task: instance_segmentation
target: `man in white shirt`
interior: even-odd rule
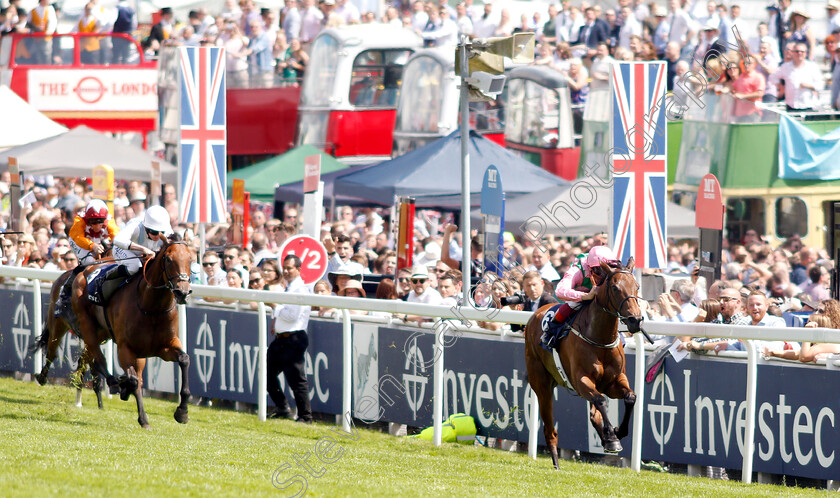
[[[429,17],[425,10],[425,6],[423,2],[418,0],[413,3],[413,11],[411,17],[411,26],[415,31],[419,32],[423,31],[429,19]]]
[[[313,421],[309,397],[309,386],[304,368],[305,364],[304,356],[308,343],[307,329],[311,310],[311,306],[284,304],[277,304],[273,313],[274,320],[270,332],[275,334],[275,338],[267,350],[267,367],[268,373],[267,390],[277,409],[268,418],[290,418],[290,409],[279,383],[278,375],[282,372],[294,396],[297,410],[297,421],[309,424]],[[283,262],[283,273],[285,281],[289,283],[284,292],[306,294],[311,293],[300,277],[301,260],[297,256],[287,255]]]
[[[813,110],[819,103],[819,92],[823,87],[823,80],[822,73],[818,65],[814,62],[806,59],[808,47],[805,43],[799,42],[794,45],[792,52],[792,60],[781,65],[779,69],[769,77],[768,85],[777,85],[784,80],[785,101],[788,112],[801,112]]]
[[[358,8],[353,3],[348,0],[339,0],[338,5],[334,12],[343,18],[346,24],[356,24],[360,23],[361,15]]]
[[[460,294],[462,286],[461,279],[457,277],[454,273],[448,272],[438,277],[438,290],[442,298],[440,304],[448,306],[458,306],[460,303]]]
[[[683,49],[694,35],[693,22],[690,16],[682,9],[680,0],[669,0],[669,8],[671,13],[668,19],[670,30],[668,40],[678,42]]]
[[[298,39],[300,37],[301,25],[301,15],[298,6],[298,0],[286,0],[284,9],[282,15],[282,26],[288,42],[294,39]]]
[[[412,290],[408,294],[406,301],[410,303],[420,303],[425,304],[440,305],[443,299],[441,295],[438,291],[431,287],[427,268],[421,265],[415,266],[412,272],[410,281]],[[415,321],[419,323],[431,321],[431,318],[412,315],[404,316],[404,321]]]
[[[422,32],[423,39],[428,42],[428,46],[445,46],[458,44],[458,26],[448,15],[446,9],[434,7],[430,11],[430,22],[437,22],[437,27],[431,30]]]
[[[618,42],[618,46],[630,50],[630,38],[634,35],[641,37],[642,35],[642,25],[635,17],[632,10],[629,6],[623,6],[621,11],[624,21],[619,32]]]
[[[550,282],[554,282],[560,280],[561,278],[557,271],[550,263],[546,253],[537,247],[534,250],[531,257],[533,264],[526,270],[531,271],[535,271],[539,272],[542,278]]]
[[[226,272],[220,268],[220,259],[217,252],[213,251],[209,251],[204,254],[204,258],[202,262],[203,271],[204,271],[203,279],[206,283],[206,285],[215,286],[227,287]]]
[[[304,9],[301,18],[300,39],[303,44],[311,43],[321,30],[324,17],[323,13],[316,4],[315,0],[304,0]]]
[[[467,16],[466,6],[463,2],[456,5],[458,35],[473,35],[473,25],[472,21],[468,15]]]
[[[492,37],[497,29],[497,23],[495,17],[492,13],[492,3],[484,3],[484,14],[473,22],[473,31],[475,38],[479,38],[479,39]]]

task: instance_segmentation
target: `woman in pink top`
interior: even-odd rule
[[[734,110],[734,114],[738,122],[756,122],[760,120],[761,114],[755,103],[762,99],[765,91],[766,81],[763,75],[755,70],[756,64],[756,60],[753,55],[741,61],[739,69],[740,75],[735,78],[731,85],[732,96],[736,98]],[[732,70],[733,73],[739,70]]]

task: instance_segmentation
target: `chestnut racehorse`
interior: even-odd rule
[[[144,428],[149,428],[148,419],[143,406],[142,389],[142,375],[147,357],[158,357],[164,360],[179,363],[181,374],[180,404],[173,415],[177,422],[188,423],[188,375],[189,359],[178,337],[178,313],[176,304],[184,304],[191,293],[190,282],[191,251],[183,241],[165,241],[164,245],[154,257],[146,260],[141,270],[115,292],[105,307],[97,306],[87,298],[86,276],[95,271],[93,267],[86,269],[72,285],[71,304],[77,323],[71,325],[83,340],[95,374],[105,377],[109,386],[118,386],[121,399],[126,400],[133,393],[137,404],[139,424]],[[126,373],[117,380],[108,373],[106,362],[98,346],[110,338],[116,343],[120,365]],[[52,346],[50,330],[46,326],[39,344]],[[53,303],[48,316],[52,317]]]
[[[586,304],[572,320],[572,331],[554,346],[573,390],[590,404],[590,421],[600,437],[605,452],[616,453],[622,450],[620,439],[627,435],[636,395],[630,387],[625,371],[625,357],[618,330],[618,320],[621,319],[632,333],[639,332],[643,318],[637,302],[639,286],[632,274],[634,263],[632,257],[627,265],[613,268],[604,261],[600,267],[605,276],[593,300]],[[541,346],[541,325],[544,315],[553,305],[547,305],[540,308],[527,323],[525,330],[526,347],[525,352],[528,380],[538,399],[540,414],[544,427],[545,440],[550,450],[554,466],[558,469],[557,432],[554,428],[552,389],[562,382],[552,354]],[[607,397],[624,400],[625,410],[620,426],[616,429],[607,417]]]

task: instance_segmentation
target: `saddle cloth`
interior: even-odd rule
[[[102,265],[87,276],[87,295],[90,302],[100,306],[104,306],[112,295],[121,285],[125,283],[125,279],[107,280],[108,275],[117,269],[119,265],[113,262],[112,264]]]

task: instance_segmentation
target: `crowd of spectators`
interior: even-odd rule
[[[722,257],[722,278],[708,286],[698,272],[696,240],[670,241],[667,266],[660,272],[672,280],[669,291],[641,303],[646,320],[699,321],[739,325],[784,326],[783,312],[816,311],[813,323],[840,328],[840,304],[829,297],[830,275],[835,266],[824,249],[805,246],[797,235],[772,248],[755,229],[746,231],[743,240],[725,242]],[[321,237],[330,257],[327,278],[310,287],[314,293],[370,299],[399,299],[411,302],[452,306],[463,303],[461,260],[463,235],[450,221],[451,215],[429,210],[419,210],[414,222],[415,235],[413,267],[398,269],[390,216],[384,209],[339,207],[335,221],[323,223]],[[165,184],[160,202],[170,213],[173,228],[189,243],[193,251],[192,282],[256,290],[284,291],[287,287],[278,257],[285,239],[299,233],[301,220],[297,209],[289,205],[276,216],[257,207],[248,226],[249,244],[245,247],[228,244],[229,223],[209,226],[203,259],[194,226],[179,222],[174,187]],[[554,286],[579,255],[608,242],[605,233],[572,240],[547,236],[538,245],[509,233],[504,234],[503,276],[490,280],[482,273],[485,256],[478,236],[473,232],[470,242],[473,285],[468,297],[479,306],[502,307],[501,298],[523,292],[525,303],[511,308],[532,311],[554,300]],[[27,177],[24,189],[33,193],[35,201],[25,206],[21,218],[22,233],[2,235],[2,264],[69,271],[79,263],[66,234],[75,213],[83,209],[93,193],[90,185],[72,178]],[[112,217],[119,228],[135,216],[141,216],[150,201],[145,183],[118,182]],[[810,360],[835,351],[836,347],[758,342],[763,355]],[[744,350],[740,341],[685,337],[681,347],[694,351]],[[435,317],[397,316],[406,322],[431,322]],[[0,190],[8,192],[9,175],[0,175]],[[509,326],[486,321],[477,325],[492,329]],[[331,315],[334,310],[315,309],[320,316]],[[2,212],[7,227],[9,211]]]

